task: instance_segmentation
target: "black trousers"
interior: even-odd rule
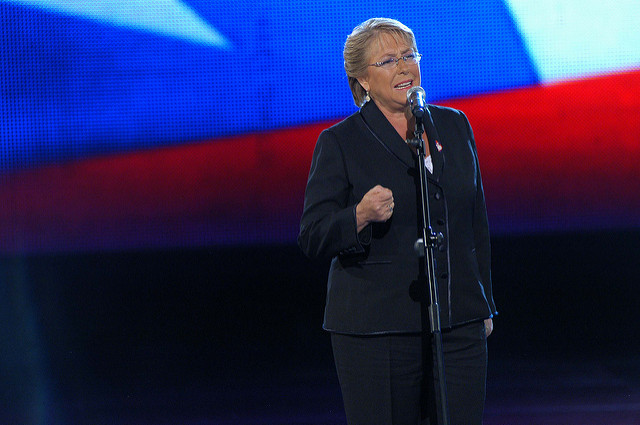
[[[436,425],[437,420],[434,378],[437,374],[434,370],[433,354],[430,334],[393,334],[369,336],[358,336],[333,333],[331,337],[335,362],[342,393],[348,425]],[[442,331],[446,383],[450,425],[482,425],[486,389],[487,349],[484,322],[480,321]]]

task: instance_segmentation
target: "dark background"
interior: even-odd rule
[[[553,7],[539,2],[513,9],[517,2],[432,0],[422,14],[400,1],[260,2],[260,8],[229,0],[140,1],[136,10],[105,0],[79,2],[65,11],[61,1],[0,0],[0,381],[0,425],[146,424],[215,425],[345,424],[328,335],[321,330],[327,266],[309,263],[294,245],[312,151],[320,131],[355,111],[345,78],[341,53],[345,37],[357,23],[372,16],[393,16],[414,29],[422,55],[423,84],[430,101],[463,110],[474,128],[493,238],[494,294],[500,311],[491,339],[486,425],[623,425],[640,424],[640,343],[637,338],[640,253],[640,77],[634,7],[623,2],[603,9],[598,2],[561,2]],[[219,31],[232,47],[203,44],[190,32],[167,36],[175,28]],[[548,35],[538,53],[531,48],[538,34]],[[114,22],[112,13],[119,13],[128,23]],[[523,19],[536,24],[526,31]]]
[[[118,423],[143,418],[151,423],[180,423],[185,414],[218,423],[214,418],[238,418],[252,411],[291,412],[305,399],[311,398],[318,411],[340,412],[340,396],[333,366],[328,335],[321,328],[325,291],[326,265],[310,263],[294,245],[270,246],[174,251],[65,254],[3,258],[0,264],[1,292],[1,413],[4,423]],[[573,362],[608,360],[640,352],[636,331],[639,320],[640,231],[610,231],[572,234],[564,233],[497,237],[492,239],[495,298],[500,312],[490,342],[489,400],[509,396],[491,388],[492,374],[518,376],[519,370],[505,372],[505,366],[547,358]]]

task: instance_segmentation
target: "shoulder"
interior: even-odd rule
[[[316,146],[333,146],[333,149],[338,149],[342,151],[349,151],[363,144],[366,137],[365,129],[359,111],[341,121],[323,130],[318,138]]]
[[[429,108],[434,124],[437,127],[445,129],[454,130],[464,138],[473,139],[473,131],[469,122],[465,114],[460,110],[448,107],[437,105],[431,105],[430,103]]]
[[[439,105],[429,104],[428,106],[433,118],[436,119],[461,120],[466,121],[467,119],[464,113],[457,109],[452,108]]]
[[[355,113],[339,122],[323,130],[320,134],[317,140],[314,151],[314,158],[318,157],[333,158],[335,159],[340,157],[344,158],[357,142],[361,138],[357,136],[361,131],[358,124],[359,118],[359,111]]]
[[[334,136],[339,138],[346,135],[353,135],[354,132],[360,131],[361,123],[360,124],[361,119],[359,110],[353,113],[353,114],[339,122],[329,127],[322,132],[322,134],[328,133]]]

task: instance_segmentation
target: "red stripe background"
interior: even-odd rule
[[[289,243],[294,242],[312,150],[318,135],[331,121],[307,126],[120,155],[100,157],[16,172],[0,177],[0,244],[3,253],[106,249],[125,249],[243,243]],[[442,103],[463,110],[473,126],[479,152],[491,225],[495,233],[640,226],[640,70],[583,80],[481,95]]]

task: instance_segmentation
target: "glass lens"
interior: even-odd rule
[[[381,66],[386,69],[390,69],[395,67],[396,66],[396,62],[395,58],[388,58],[381,62],[382,64]]]

